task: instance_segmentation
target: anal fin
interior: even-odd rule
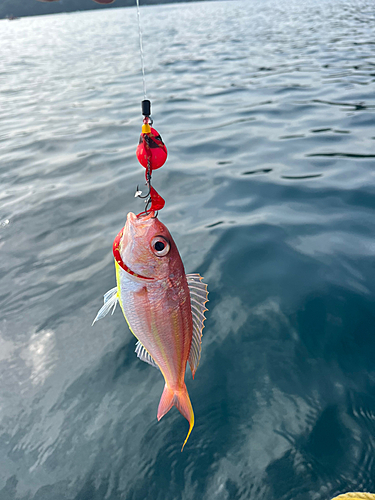
[[[139,359],[159,369],[159,367],[154,360],[147,350],[145,348],[142,343],[138,340],[135,351]]]

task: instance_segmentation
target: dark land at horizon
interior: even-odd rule
[[[93,0],[61,0],[54,2],[40,2],[36,0],[3,0],[0,4],[0,19],[12,17],[22,17],[60,13],[77,11],[115,8],[136,6],[136,0],[116,0],[114,3],[107,5],[96,4]],[[142,5],[149,4],[147,5],[166,3],[175,3],[188,0],[141,0]]]

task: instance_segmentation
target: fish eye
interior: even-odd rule
[[[158,236],[154,238],[153,239],[151,243],[151,247],[154,254],[159,257],[163,257],[163,256],[167,255],[170,249],[170,245],[168,241],[163,237],[162,236]]]

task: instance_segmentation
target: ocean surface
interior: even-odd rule
[[[163,386],[161,373],[136,358],[134,341],[120,310],[91,327],[106,291],[115,286],[112,243],[130,211],[142,212],[144,202],[133,197],[137,186],[144,182],[144,170],[134,157],[142,120],[139,106],[143,97],[136,8],[84,12],[0,22],[0,500],[327,500],[347,490],[375,490],[375,13],[373,0],[247,0],[141,7],[147,93],[153,104],[154,124],[170,150],[167,164],[153,175],[153,185],[167,201],[159,216],[174,236],[187,272],[200,272],[210,291],[201,362],[194,381],[188,372],[186,378],[197,422],[183,453],[180,449],[189,425],[175,408],[158,423],[156,413]]]

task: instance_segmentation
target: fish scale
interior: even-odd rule
[[[120,291],[120,305],[134,335],[142,344],[156,362],[163,373],[168,374],[171,386],[177,386],[185,370],[191,338],[192,321],[188,303],[184,305],[180,300],[173,304],[166,297],[170,289],[165,287],[167,281],[149,284],[138,283],[136,288],[132,279],[127,276],[125,271],[118,269],[119,280],[118,287]],[[176,349],[176,340],[181,340],[183,344],[179,346],[185,359],[185,366],[177,366],[179,360]],[[170,320],[175,311],[179,314],[179,324],[176,329]],[[168,361],[172,359],[177,361],[172,366]]]

